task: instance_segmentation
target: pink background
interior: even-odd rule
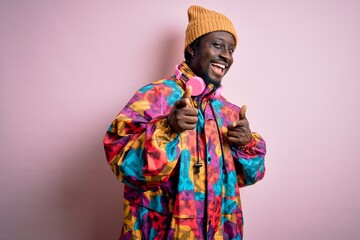
[[[360,0],[304,0],[180,1],[22,1],[0,0],[0,104],[1,113],[0,136],[0,239],[85,239],[117,239],[122,221],[122,187],[106,164],[101,141],[109,124],[138,88],[149,82],[172,74],[174,65],[181,61],[188,6],[195,3],[225,13],[235,24],[240,37],[233,67],[224,79],[224,95],[234,103],[248,105],[247,115],[253,130],[259,132],[268,142],[267,173],[263,181],[242,191],[245,219],[245,240],[360,239],[360,174],[359,128],[360,118]]]

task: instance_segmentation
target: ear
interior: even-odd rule
[[[195,49],[191,46],[189,45],[186,50],[190,55],[192,57],[194,57],[195,53]]]

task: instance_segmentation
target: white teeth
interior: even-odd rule
[[[218,63],[212,63],[212,65],[219,67],[223,69],[225,69],[225,65]]]

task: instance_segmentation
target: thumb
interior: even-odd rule
[[[190,99],[192,94],[192,86],[187,86],[185,90],[184,94],[182,98],[186,98]]]
[[[185,89],[185,91],[181,99],[176,102],[175,105],[176,108],[182,108],[188,106],[190,106],[190,100],[192,92],[192,88],[193,87],[189,86]]]
[[[240,110],[239,115],[239,120],[241,120],[246,119],[246,115],[245,115],[247,108],[247,106],[245,105],[243,105]]]

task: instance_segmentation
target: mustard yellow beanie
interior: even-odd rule
[[[211,32],[218,31],[225,31],[231,33],[234,37],[236,45],[238,41],[236,31],[231,21],[224,15],[220,13],[204,8],[200,6],[190,6],[188,10],[188,20],[189,22],[186,31],[185,42],[185,46],[184,51],[186,51],[187,46],[191,44],[194,40],[201,36]]]

